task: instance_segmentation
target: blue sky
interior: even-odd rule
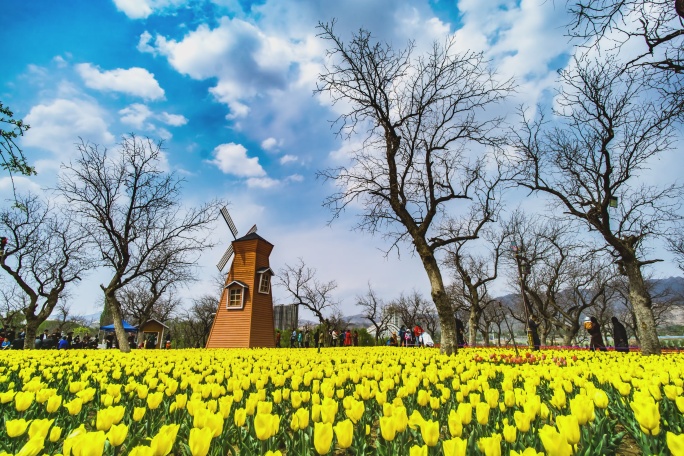
[[[257,223],[261,235],[276,245],[271,260],[275,270],[302,257],[324,279],[339,282],[338,296],[346,313],[355,313],[353,296],[363,293],[369,280],[386,300],[414,288],[428,295],[428,283],[418,259],[406,248],[400,258],[383,256],[384,240],[348,229],[354,224],[353,212],[329,226],[330,213],[320,205],[333,188],[315,177],[317,170],[340,164],[349,145],[335,137],[329,123],[337,114],[327,101],[313,95],[316,78],[324,60],[324,43],[316,37],[316,22],[337,19],[337,30],[344,36],[362,27],[399,47],[414,38],[419,50],[453,33],[460,49],[483,50],[502,75],[515,77],[520,88],[511,104],[549,102],[558,69],[564,66],[573,47],[564,34],[566,18],[562,3],[545,0],[464,0],[447,2],[443,0],[361,0],[338,2],[268,0],[259,2],[159,0],[11,0],[4,2],[0,26],[0,54],[3,64],[0,76],[0,99],[32,126],[21,144],[39,174],[36,178],[16,180],[19,190],[36,190],[54,185],[60,164],[74,157],[77,137],[112,147],[123,133],[133,132],[165,140],[167,167],[185,177],[185,197],[191,205],[215,196],[226,200],[240,232]],[[85,279],[70,299],[76,313],[88,314],[100,305],[99,286],[107,274],[100,271]],[[231,235],[221,221],[213,234],[222,244],[200,258],[200,276],[208,281]],[[189,297],[207,289],[202,281],[182,293]],[[9,195],[9,182],[0,178],[0,196]],[[287,297],[275,289],[276,301],[287,302]]]

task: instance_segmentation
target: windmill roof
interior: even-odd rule
[[[248,285],[241,281],[237,280],[234,280],[227,284],[226,284],[224,288],[228,288],[233,285],[236,284],[242,287],[243,288],[248,288]]]
[[[252,240],[260,240],[272,245],[272,244],[260,236],[256,233],[251,233],[246,235],[235,240],[234,242]]]

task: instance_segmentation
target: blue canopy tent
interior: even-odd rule
[[[126,321],[122,321],[124,330],[127,332],[133,332],[137,331],[137,327],[135,327],[131,325],[127,322]],[[101,325],[100,330],[107,331],[114,331],[114,324],[109,324],[111,325],[102,326]]]

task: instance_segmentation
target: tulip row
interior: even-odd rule
[[[448,357],[433,349],[409,350],[385,347],[341,350],[189,350],[143,351],[126,355],[113,351],[83,352],[76,350],[54,355],[44,352],[10,352],[0,362],[0,454],[128,455],[261,455],[265,454],[320,455],[341,451],[359,455],[473,455],[594,455],[619,453],[623,439],[628,433],[646,454],[684,454],[684,410],[682,354],[646,358],[633,354],[550,351],[528,363],[500,363],[513,356],[509,350],[467,349]]]

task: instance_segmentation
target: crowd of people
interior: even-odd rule
[[[607,347],[604,343],[600,324],[596,317],[592,316],[584,318],[583,326],[589,336],[589,348],[592,352],[596,350],[603,351],[607,351]],[[615,351],[625,353],[629,352],[629,340],[625,326],[614,316],[611,318],[612,330],[612,334],[614,343]],[[530,339],[530,344],[535,350],[539,350],[541,346],[539,334],[539,327],[541,323],[539,319],[536,315],[531,315],[528,321],[528,335]]]
[[[318,348],[327,346],[332,347],[359,346],[359,336],[358,331],[345,330],[339,331],[335,329],[328,331],[322,330],[317,327],[315,331],[308,328],[302,329],[293,329],[289,336],[289,348]],[[282,332],[276,331],[276,347],[281,347]]]
[[[63,333],[59,330],[50,331],[46,329],[39,335],[35,338],[34,345],[36,349],[68,349],[73,348],[77,349],[92,348],[98,348],[97,338],[91,336],[87,333],[82,336],[76,335],[71,331]],[[21,331],[17,333],[16,328],[12,327],[4,328],[0,331],[0,340],[2,340],[0,347],[3,349],[24,349],[25,343],[25,332]]]

